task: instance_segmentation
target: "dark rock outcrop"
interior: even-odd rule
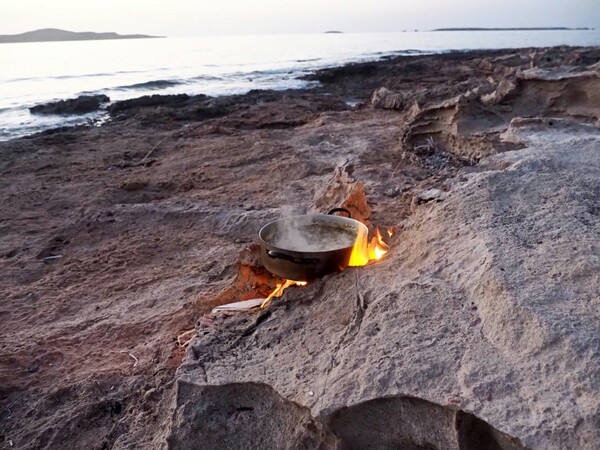
[[[112,114],[137,108],[164,106],[181,106],[190,100],[190,96],[186,94],[160,95],[154,94],[117,102],[110,106],[109,111]]]
[[[373,76],[378,72],[379,68],[375,63],[355,63],[333,68],[323,69],[317,71],[313,74],[310,74],[302,78],[312,81],[319,81],[323,83],[336,83],[340,78]]]
[[[221,124],[236,128],[261,128],[282,129],[300,126],[315,118],[315,113],[330,111],[342,111],[348,109],[347,105],[339,99],[330,96],[314,94],[298,91],[288,91],[282,92],[267,90],[253,90],[245,94],[222,97],[213,97],[202,95],[189,96],[185,94],[173,95],[152,95],[114,103],[109,109],[112,116],[121,120],[136,116],[143,123],[154,126],[158,123],[166,123],[170,121],[200,121],[228,116]]]
[[[73,99],[63,100],[36,105],[28,109],[32,114],[49,115],[67,115],[84,114],[96,111],[104,104],[110,102],[110,98],[105,95],[102,94],[98,95],[83,95]]]

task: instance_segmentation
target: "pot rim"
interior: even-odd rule
[[[327,214],[315,213],[310,214],[296,215],[283,217],[269,222],[261,227],[258,233],[258,236],[261,244],[273,250],[287,253],[287,254],[298,257],[317,257],[327,255],[352,248],[356,243],[356,238],[358,238],[359,234],[358,230],[363,227],[363,232],[368,233],[368,229],[366,225],[355,219]],[[276,246],[262,238],[262,236],[265,229],[275,223],[285,220],[296,218],[327,218],[327,221],[338,221],[355,224],[357,227],[357,231],[355,240],[352,245],[331,250],[315,252],[310,252],[291,250]]]

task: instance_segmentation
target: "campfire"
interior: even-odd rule
[[[369,241],[367,229],[360,229],[351,254],[350,259],[349,266],[354,267],[358,267],[367,265],[372,261],[377,261],[384,257],[389,252],[389,246],[385,243],[378,226],[374,237]],[[281,283],[278,283],[276,288],[271,292],[261,305],[261,310],[269,306],[273,298],[280,298],[288,287],[295,286],[305,286],[309,283],[305,281],[297,281],[288,279]],[[390,228],[387,231],[388,236],[392,237],[394,229]]]
[[[383,240],[382,236],[378,227],[377,226],[375,235],[369,243],[368,233],[360,232],[359,233],[351,255],[349,266],[358,267],[367,265],[370,261],[379,260],[389,251],[389,247]],[[391,237],[393,235],[393,231],[390,227],[387,234]]]

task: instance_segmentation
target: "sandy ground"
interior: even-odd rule
[[[572,74],[552,81],[545,74],[530,82],[516,75],[519,70],[571,65],[575,74],[593,72],[599,56],[596,49],[556,49],[547,51],[496,52],[410,58],[347,67],[317,74],[324,87],[308,92],[260,93],[224,99],[191,99],[182,105],[133,106],[115,114],[112,122],[102,127],[63,130],[1,144],[0,181],[0,318],[0,442],[3,448],[158,448],[166,445],[166,436],[173,433],[171,400],[176,396],[175,373],[186,353],[176,340],[217,304],[265,295],[277,282],[251,263],[251,246],[261,225],[287,211],[304,212],[314,204],[317,193],[326,188],[339,161],[352,161],[352,177],[363,184],[372,213],[367,222],[400,229],[420,208],[419,194],[430,187],[449,192],[458,173],[476,171],[480,158],[526,146],[521,140],[500,138],[518,108],[520,115],[557,116],[588,123],[598,121],[596,97],[574,95]],[[493,426],[516,434],[508,417]],[[385,85],[382,101],[369,103],[374,90]],[[576,82],[595,86],[597,77],[583,74]],[[495,118],[481,123],[481,107]],[[539,96],[527,104],[522,96]],[[399,246],[398,234],[390,244]],[[507,78],[513,86],[500,85]]]

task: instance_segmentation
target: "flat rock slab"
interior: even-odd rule
[[[327,416],[314,420],[309,409],[284,398],[267,385],[254,383],[236,383],[213,386],[178,381],[176,399],[178,406],[172,419],[171,433],[167,437],[167,447],[172,450],[212,449],[216,450],[245,448],[268,449],[362,450],[374,448],[382,449],[425,450],[435,449],[454,450],[526,450],[519,441],[495,429],[476,417],[455,407],[441,406],[421,399],[403,396],[379,398],[346,408],[342,408]]]
[[[324,278],[304,288],[293,287],[266,312],[215,318],[209,327],[205,319],[178,375],[179,381],[201,386],[219,386],[234,383],[266,383],[285,399],[309,409],[312,417],[325,421],[342,408],[392,396],[407,396],[440,405],[450,405],[476,415],[495,429],[519,440],[508,444],[496,438],[494,448],[520,448],[512,445],[543,449],[596,448],[600,438],[600,228],[598,200],[600,196],[600,133],[597,128],[554,121],[551,127],[542,121],[515,121],[504,137],[527,147],[491,157],[458,178],[443,202],[423,204],[395,237],[390,254],[380,263]],[[368,426],[358,420],[356,427]]]

